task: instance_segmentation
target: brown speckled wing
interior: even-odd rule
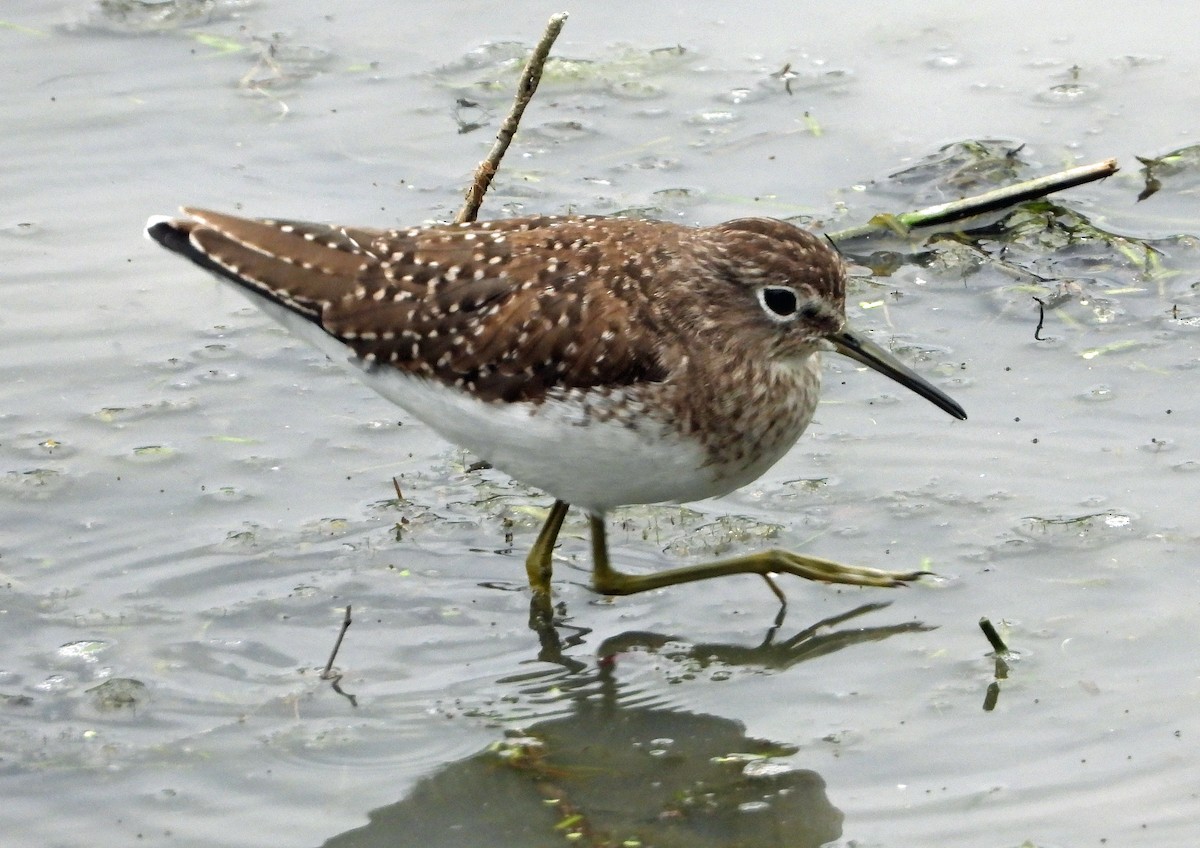
[[[654,328],[631,319],[634,312],[646,316],[644,290],[634,267],[605,265],[605,256],[623,255],[613,239],[635,238],[639,222],[593,229],[591,218],[527,218],[453,226],[378,231],[287,221],[260,221],[186,208],[191,219],[169,223],[199,257],[177,248],[151,230],[154,237],[213,271],[300,314],[352,348],[365,361],[461,387],[486,400],[540,401],[553,390],[583,389],[600,385],[615,388],[665,379],[666,369],[649,340]]]

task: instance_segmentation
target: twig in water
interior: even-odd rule
[[[1039,305],[1039,319],[1034,335],[1035,340],[1041,341],[1043,340],[1040,335],[1044,325],[1045,302],[1040,298],[1034,295],[1033,298]]]
[[[464,204],[455,219],[455,224],[475,221],[484,196],[490,185],[502,158],[518,128],[522,115],[537,88],[550,50],[568,16],[564,11],[551,16],[544,33],[528,60],[520,78],[514,103],[502,124],[493,145],[486,158],[481,162],[467,191]]]
[[[857,238],[890,229],[910,229],[933,226],[971,217],[1110,176],[1118,170],[1115,158],[1062,171],[1049,175],[1025,181],[978,195],[893,216],[881,215],[866,224],[829,234],[834,240],[841,241]]]
[[[980,617],[979,626],[993,649],[995,661],[994,680],[988,685],[983,705],[983,711],[993,711],[997,704],[1000,691],[1000,681],[1008,678],[1009,666],[1005,658],[1013,656],[1009,649],[988,617]]]
[[[351,606],[347,604],[343,621],[328,661],[321,675],[321,679],[325,680],[340,677],[340,674],[332,673],[332,668],[337,654],[347,631],[352,622],[351,615]]]
[[[347,604],[343,621],[328,661],[321,675],[321,680],[329,680],[334,691],[348,699],[353,707],[357,707],[357,700],[355,695],[346,692],[340,688],[341,673],[333,670],[333,664],[347,630],[352,622],[351,617],[351,606]]]
[[[982,617],[979,621],[980,628],[991,645],[993,649],[997,654],[1008,653],[1009,649],[988,617]]]

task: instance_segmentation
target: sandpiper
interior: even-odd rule
[[[617,595],[743,572],[769,576],[784,572],[819,581],[882,587],[899,585],[921,574],[855,567],[777,549],[639,576],[617,572],[608,562],[603,515],[617,505],[691,501],[725,494],[756,479],[784,455],[809,425],[819,398],[821,349],[834,349],[890,377],[960,420],[967,415],[951,398],[847,325],[844,313],[846,268],[837,252],[817,235],[776,219],[748,218],[700,228],[636,219],[582,216],[548,216],[384,230],[242,217],[185,207],[180,218],[151,218],[148,236],[240,289],[262,310],[354,372],[361,380],[442,435],[512,476],[557,498],[525,562],[536,605],[549,609],[552,552],[569,504],[590,515],[594,591]]]

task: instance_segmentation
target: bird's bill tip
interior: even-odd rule
[[[828,338],[838,352],[860,362],[894,380],[932,403],[958,420],[965,420],[967,415],[964,409],[946,393],[934,386],[878,345],[848,328],[844,329]]]

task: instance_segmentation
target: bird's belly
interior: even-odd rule
[[[700,444],[646,416],[635,423],[618,419],[601,420],[585,415],[583,407],[564,400],[547,400],[539,404],[482,402],[464,391],[382,367],[362,374],[365,381],[380,394],[398,404],[450,441],[462,446],[520,482],[543,490],[556,498],[596,513],[625,504],[696,500],[723,494],[743,483],[723,475]]]

